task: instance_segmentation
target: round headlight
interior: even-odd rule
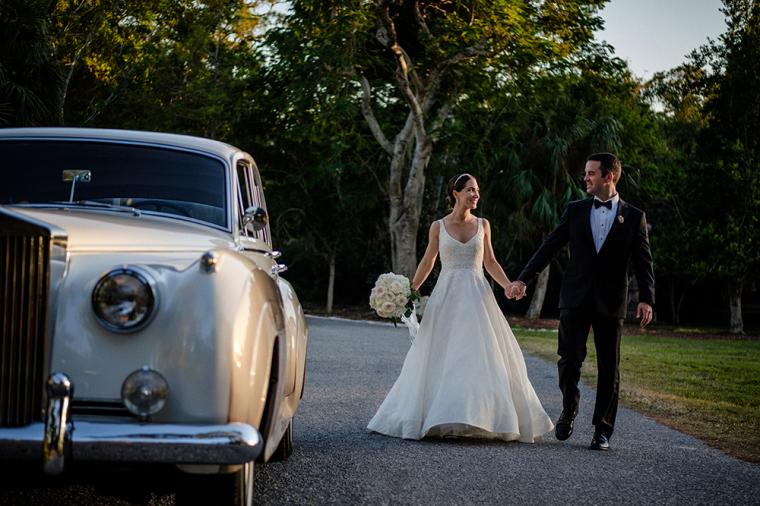
[[[131,268],[122,268],[112,270],[103,276],[97,283],[93,291],[92,300],[93,308],[99,322],[110,330],[118,332],[129,332],[136,331],[142,328],[149,322],[157,304],[157,300],[152,280],[148,275]]]
[[[122,399],[125,405],[130,412],[142,418],[146,418],[160,411],[164,406],[169,394],[169,387],[167,382],[162,375],[146,366],[133,372],[126,378],[122,386],[121,393]]]

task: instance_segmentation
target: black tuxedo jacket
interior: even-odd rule
[[[517,278],[528,285],[548,264],[557,251],[568,243],[570,256],[561,287],[559,309],[570,309],[579,307],[592,288],[597,311],[605,315],[624,318],[626,314],[628,286],[628,264],[632,264],[639,288],[639,301],[654,305],[654,280],[652,259],[644,211],[619,200],[617,214],[599,253],[595,249],[590,221],[593,198],[569,203],[562,216],[559,223],[536,252]]]

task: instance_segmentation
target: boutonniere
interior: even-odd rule
[[[624,218],[622,214],[620,216],[619,214],[617,218],[619,223],[622,224],[624,223]]]

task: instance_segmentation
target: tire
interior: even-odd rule
[[[180,505],[190,505],[207,504],[237,506],[251,506],[253,502],[254,462],[245,463],[238,471],[233,473],[208,475],[183,473],[179,488],[175,496],[175,504]]]
[[[293,452],[293,418],[291,418],[287,428],[282,437],[277,447],[271,457],[269,461],[285,461]]]

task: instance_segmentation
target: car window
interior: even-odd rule
[[[265,208],[261,190],[255,170],[247,159],[238,161],[236,168],[238,183],[238,190],[239,223],[243,235],[256,238],[264,241],[269,242],[268,228],[257,232],[243,226],[242,221],[243,215],[246,209],[253,207],[258,207]]]
[[[236,170],[238,182],[238,190],[237,194],[239,213],[239,223],[242,228],[242,220],[245,210],[253,206],[250,189],[250,166],[244,161],[242,160],[237,162]],[[245,235],[249,235],[247,230],[243,229]]]
[[[200,221],[227,228],[226,177],[224,164],[220,159],[192,152],[136,145],[94,142],[32,140],[0,142],[0,176],[2,180],[0,187],[0,204],[41,204],[64,201],[89,201],[133,207],[148,212],[167,214]],[[63,180],[63,170],[89,171],[91,181],[77,184],[72,198],[72,182]]]

